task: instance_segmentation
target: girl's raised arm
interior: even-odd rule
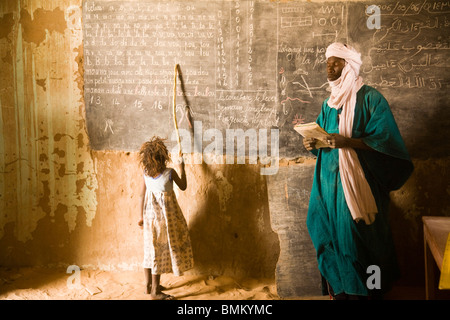
[[[185,171],[185,165],[183,161],[180,162],[182,163],[175,165],[180,172],[182,177],[178,176],[177,170],[173,169],[172,172],[172,178],[175,183],[176,183],[180,190],[184,191],[187,187],[187,181]]]

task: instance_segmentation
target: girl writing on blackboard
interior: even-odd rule
[[[160,284],[160,275],[164,273],[172,273],[179,276],[185,271],[193,267],[193,257],[191,244],[186,221],[178,204],[173,188],[174,181],[182,192],[187,188],[187,182],[182,157],[178,168],[181,175],[180,177],[174,169],[165,167],[171,158],[162,139],[158,137],[154,137],[142,145],[139,152],[139,159],[144,171],[141,218],[138,223],[144,233],[144,254],[143,265],[146,282],[146,292],[155,300],[170,300],[174,297],[161,292],[165,289]]]

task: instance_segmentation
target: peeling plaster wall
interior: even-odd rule
[[[1,203],[0,238],[12,237],[23,243],[34,240],[34,233],[40,221],[48,216],[53,223],[61,215],[67,225],[69,234],[75,230],[78,216],[82,216],[86,225],[91,225],[96,213],[97,204],[96,193],[98,187],[92,155],[89,149],[83,114],[82,83],[80,51],[82,47],[81,21],[68,28],[67,15],[65,2],[35,1],[3,1],[0,5],[1,22],[0,53],[1,61],[0,80],[1,88],[0,97],[1,111],[0,132],[1,178],[0,183]]]
[[[55,246],[62,253],[68,245],[67,237],[73,233],[79,223],[91,226],[97,211],[97,180],[85,126],[83,111],[81,61],[82,40],[81,23],[73,24],[68,28],[68,8],[66,2],[34,1],[2,1],[0,5],[0,65],[0,201],[0,231],[1,251],[0,260],[3,265],[46,263],[52,262],[53,257],[48,260],[42,256],[52,256],[51,249]],[[46,234],[39,234],[43,227]]]
[[[0,266],[67,266],[72,263],[83,267],[110,270],[136,270],[140,268],[142,256],[142,232],[137,226],[140,205],[138,194],[141,175],[135,153],[91,151],[86,131],[83,92],[83,54],[81,20],[81,0],[62,1],[52,0],[7,0],[0,3]],[[193,272],[212,274],[231,274],[241,276],[273,276],[280,249],[278,236],[271,227],[266,182],[256,165],[187,165],[188,189],[179,193],[179,202],[190,227],[196,265]],[[423,283],[423,239],[421,217],[425,215],[450,216],[449,157],[436,160],[431,154],[429,159],[414,159],[416,170],[405,186],[392,194],[392,228],[405,283]],[[283,161],[281,165],[311,165],[309,161]]]

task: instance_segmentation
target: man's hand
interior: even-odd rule
[[[330,148],[334,149],[339,148],[344,148],[349,147],[348,142],[348,138],[345,137],[339,134],[333,133],[328,136],[326,140]]]
[[[334,149],[343,148],[363,149],[364,150],[373,150],[363,142],[362,139],[354,138],[348,138],[343,136],[339,134],[333,133],[328,136],[326,140],[330,148]]]
[[[303,144],[305,148],[309,151],[316,149],[316,144],[317,140],[313,138],[304,138],[303,140]]]

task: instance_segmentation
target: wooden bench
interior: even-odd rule
[[[444,253],[447,240],[450,230],[450,217],[423,216],[422,218],[424,231],[424,243],[425,265],[425,280],[426,300],[436,299],[436,289],[439,279],[439,275],[436,271],[436,264],[440,272],[442,268]]]

